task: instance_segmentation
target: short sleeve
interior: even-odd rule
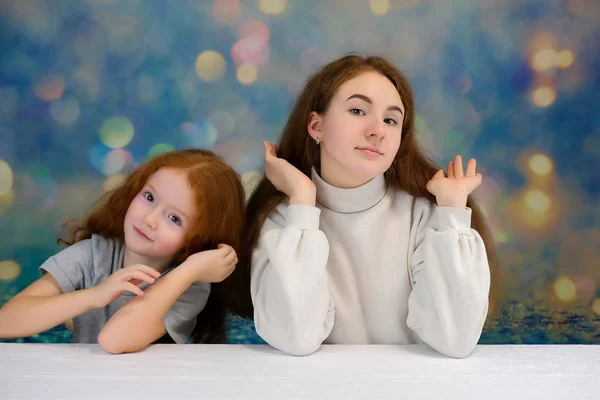
[[[176,343],[183,344],[190,338],[195,327],[197,315],[205,308],[211,289],[210,283],[197,281],[190,286],[176,301],[164,317],[163,322],[167,331]]]

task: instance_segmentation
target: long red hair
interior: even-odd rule
[[[356,55],[347,55],[326,65],[308,79],[293,108],[277,144],[277,156],[284,159],[310,177],[312,166],[319,170],[320,158],[319,148],[307,131],[308,117],[313,110],[321,114],[326,113],[334,95],[342,84],[364,72],[374,71],[386,77],[393,83],[399,94],[405,109],[400,148],[391,166],[384,174],[386,181],[391,185],[416,197],[422,197],[435,204],[435,197],[427,191],[426,184],[440,167],[436,165],[425,156],[419,147],[415,134],[415,118],[413,92],[407,79],[398,69],[381,57],[363,57]],[[251,254],[256,246],[263,223],[276,205],[284,200],[285,195],[274,187],[267,178],[263,177],[248,201],[246,209],[247,219],[239,265],[235,273],[236,297],[236,313],[242,316],[251,317],[253,312],[249,291]],[[492,286],[490,296],[490,310],[493,310],[500,295],[498,264],[492,235],[488,227],[484,216],[473,198],[470,195],[466,205],[472,209],[471,225],[481,236],[484,241],[492,277]]]
[[[172,264],[179,265],[189,256],[194,253],[217,248],[218,243],[224,243],[233,247],[239,255],[240,249],[241,235],[244,228],[244,191],[239,175],[217,155],[208,150],[196,149],[185,149],[161,154],[140,165],[116,188],[104,194],[85,218],[81,220],[71,220],[64,225],[65,235],[58,239],[59,244],[70,245],[88,238],[93,234],[109,239],[124,240],[124,219],[130,204],[152,175],[162,168],[175,168],[186,172],[189,184],[194,194],[196,207],[195,219],[189,226],[184,245],[180,252],[175,255]],[[212,283],[210,296],[206,306],[199,316],[194,334],[194,342],[221,343],[226,341],[225,321],[227,292],[223,289],[227,279],[221,283]]]

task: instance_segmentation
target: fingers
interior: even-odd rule
[[[464,174],[462,162],[462,158],[460,155],[456,155],[453,164],[454,173],[453,177],[459,179],[464,177]]]
[[[443,178],[444,176],[444,171],[441,169],[437,171],[432,178],[433,179],[439,178]]]
[[[453,161],[451,161],[448,163],[447,170],[447,174],[448,178],[454,178],[454,170]]]
[[[224,262],[228,265],[232,263],[235,265],[236,263],[237,265],[238,258],[235,252],[236,251],[230,251],[232,252],[228,253],[224,259]]]
[[[272,157],[277,157],[276,150],[275,146],[269,142],[268,141],[264,141],[263,143],[265,147],[265,159],[269,159]]]
[[[235,269],[237,261],[237,259],[235,263],[231,263],[226,265],[223,271],[222,279],[220,280],[224,280],[232,274]]]
[[[161,274],[160,272],[148,266],[140,264],[137,264],[131,267],[132,268],[141,271],[154,278],[158,278]]]
[[[144,293],[140,288],[133,284],[129,282],[123,282],[123,284],[121,287],[123,291],[128,291],[134,294],[139,295],[143,295]]]
[[[225,251],[223,261],[223,268],[221,276],[221,280],[226,279],[234,270],[238,262],[237,254],[234,249],[230,246],[225,244],[220,244],[220,249]]]
[[[221,253],[223,257],[225,257],[230,253],[235,253],[235,250],[229,245],[222,243],[221,243],[216,247],[218,247],[217,251]]]
[[[464,179],[467,179],[467,185],[469,194],[479,186],[482,182],[482,175],[479,173],[476,174],[471,176],[468,176]]]
[[[474,176],[476,173],[476,160],[472,158],[468,162],[466,174],[466,176]]]
[[[150,284],[154,283],[155,279],[154,277],[150,276],[147,274],[145,272],[133,269],[134,270],[128,271],[128,272],[124,277],[123,276],[124,280],[131,281],[132,279],[136,279],[140,281],[146,282]]]

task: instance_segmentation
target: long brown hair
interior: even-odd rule
[[[335,93],[342,84],[364,72],[374,71],[388,78],[395,86],[403,103],[405,110],[400,148],[391,166],[384,174],[386,181],[391,185],[416,197],[423,197],[435,204],[435,197],[427,191],[426,184],[440,168],[428,159],[419,148],[415,135],[414,104],[412,89],[406,77],[396,68],[381,57],[363,57],[356,55],[347,55],[326,65],[309,78],[298,98],[288,119],[277,146],[277,156],[286,160],[306,175],[310,177],[312,167],[319,169],[320,159],[319,148],[307,131],[308,117],[313,110],[321,114],[326,113]],[[237,298],[236,311],[240,316],[251,317],[253,312],[249,291],[251,257],[258,240],[263,223],[276,205],[284,200],[285,194],[277,190],[264,176],[247,202],[247,219],[239,265],[236,271]],[[481,211],[470,195],[466,205],[472,209],[471,225],[481,236],[484,241],[492,277],[492,287],[490,295],[490,309],[493,309],[499,296],[498,264],[492,235]]]
[[[125,216],[130,205],[152,175],[162,168],[175,168],[186,172],[189,185],[194,192],[196,209],[195,218],[187,232],[183,248],[174,257],[172,265],[177,266],[192,254],[206,250],[215,249],[219,243],[229,244],[239,255],[241,242],[241,235],[244,228],[244,192],[239,175],[219,157],[211,151],[200,149],[185,149],[161,154],[140,165],[116,188],[104,194],[86,217],[82,220],[72,220],[63,225],[67,235],[58,238],[58,243],[68,245],[90,238],[94,234],[110,239],[124,240],[124,224]],[[213,283],[207,305],[198,317],[193,339],[196,342],[211,343],[222,343],[226,342],[225,318],[227,312],[224,285],[227,279],[220,283]]]

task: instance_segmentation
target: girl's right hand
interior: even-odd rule
[[[160,276],[159,272],[148,266],[137,264],[128,267],[124,267],[115,272],[107,279],[101,283],[89,289],[93,297],[93,301],[94,307],[99,308],[104,307],[119,298],[123,292],[128,291],[137,295],[142,295],[145,293],[136,285],[142,282],[152,284]]]
[[[264,142],[265,150],[265,173],[268,180],[280,191],[287,195],[290,199],[290,204],[296,204],[315,205],[316,189],[314,182],[303,173],[284,159],[277,157],[276,148],[273,144],[266,141]]]

